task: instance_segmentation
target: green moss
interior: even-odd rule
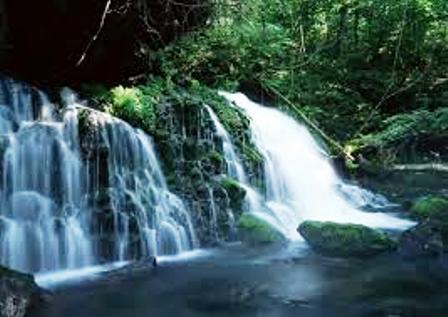
[[[284,236],[278,231],[265,221],[257,217],[254,214],[246,213],[240,217],[238,224],[239,234],[240,239],[244,242],[250,244],[266,244],[280,242],[284,241]]]
[[[227,178],[222,179],[221,184],[227,192],[234,192],[240,190],[241,187],[239,183],[234,179],[230,177],[225,177]]]
[[[315,250],[326,255],[337,256],[371,256],[395,248],[395,242],[384,234],[380,232],[362,225],[348,224],[341,224],[329,222],[305,221],[299,226],[298,231],[309,244]]]
[[[445,196],[430,196],[419,199],[412,207],[411,212],[412,216],[416,219],[421,220],[428,218],[435,219],[444,219],[448,221],[448,198]]]

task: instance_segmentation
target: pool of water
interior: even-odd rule
[[[298,316],[302,317],[313,316],[343,317],[352,316],[385,316],[394,317],[405,316],[446,317],[448,310],[448,265],[446,260],[437,260],[418,262],[404,262],[391,256],[372,259],[351,260],[323,257],[312,253],[301,242],[286,246],[249,249],[237,244],[184,257],[162,259],[156,268],[114,280],[107,278],[85,279],[76,283],[53,283],[48,286],[53,294],[52,300],[32,316],[98,317],[183,316]]]

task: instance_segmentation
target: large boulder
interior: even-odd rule
[[[240,240],[245,243],[253,245],[264,244],[268,244],[281,242],[285,240],[285,238],[282,234],[266,221],[258,217],[254,214],[248,213],[244,213],[240,218],[238,224],[238,232]]]
[[[0,316],[5,317],[22,317],[31,311],[40,300],[40,295],[41,293],[39,288],[35,282],[33,276],[26,274],[14,271],[4,267],[0,267]]]
[[[371,256],[394,249],[396,245],[390,238],[383,233],[362,225],[350,224],[341,224],[330,222],[306,221],[299,226],[298,231],[313,249],[322,254],[332,256],[354,257]]]

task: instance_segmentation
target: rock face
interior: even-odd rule
[[[216,135],[215,127],[202,102],[178,102],[174,100],[166,100],[161,102],[155,110],[156,126],[152,133],[155,145],[170,189],[183,199],[191,213],[197,235],[202,246],[214,245],[224,241],[231,241],[237,239],[236,224],[244,209],[245,190],[241,188],[233,178],[223,177],[227,169],[224,157],[222,140]],[[250,136],[244,135],[239,129],[234,129],[231,133],[241,134],[242,141],[246,144],[250,144]],[[248,120],[235,112],[232,120]],[[255,167],[252,169],[247,165],[250,177],[257,172]]]
[[[269,224],[263,220],[250,213],[245,213],[240,217],[238,224],[239,234],[239,238],[245,243],[254,245],[261,244],[267,244],[281,242],[285,240],[282,234],[279,232]]]
[[[384,234],[373,229],[361,225],[349,224],[340,224],[329,222],[305,221],[299,226],[298,231],[314,250],[325,255],[334,256],[352,256],[356,257],[369,256],[373,256],[383,252],[389,251],[395,249],[395,243]]]
[[[207,1],[202,1],[200,6],[197,0],[187,0],[182,2],[138,0],[120,0],[116,1],[100,0],[96,1],[84,0],[52,0],[36,2],[21,0],[0,0],[0,67],[14,72],[17,76],[33,81],[47,81],[59,83],[73,82],[78,83],[84,80],[96,80],[106,82],[115,82],[133,75],[149,66],[145,60],[148,52],[158,48],[185,33],[206,23],[210,8]]]
[[[4,267],[0,267],[0,316],[5,317],[24,317],[36,303],[40,300],[39,289],[34,280],[33,276],[13,271]]]

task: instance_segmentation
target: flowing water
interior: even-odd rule
[[[274,225],[281,226],[288,237],[297,237],[296,229],[299,223],[305,220],[314,220],[364,224],[372,227],[387,228],[407,228],[413,223],[382,213],[371,213],[363,212],[358,208],[366,206],[385,207],[388,203],[386,199],[354,186],[345,184],[337,175],[326,153],[319,145],[308,130],[293,119],[280,111],[260,105],[250,100],[243,94],[221,93],[232,104],[246,112],[251,121],[252,138],[258,150],[264,159],[264,170],[266,189],[265,196],[267,208],[262,211],[270,215],[264,219],[275,218]]]
[[[61,110],[51,104],[43,92],[25,84],[0,77],[0,142],[1,174],[0,202],[0,263],[16,269],[31,272],[38,272],[77,268],[104,262],[122,261],[157,254],[172,254],[193,248],[197,244],[189,214],[182,201],[168,190],[149,137],[120,120],[84,107],[76,102],[74,95],[67,91],[62,94],[67,104]],[[87,114],[94,128],[88,140],[81,140],[79,117]]]

